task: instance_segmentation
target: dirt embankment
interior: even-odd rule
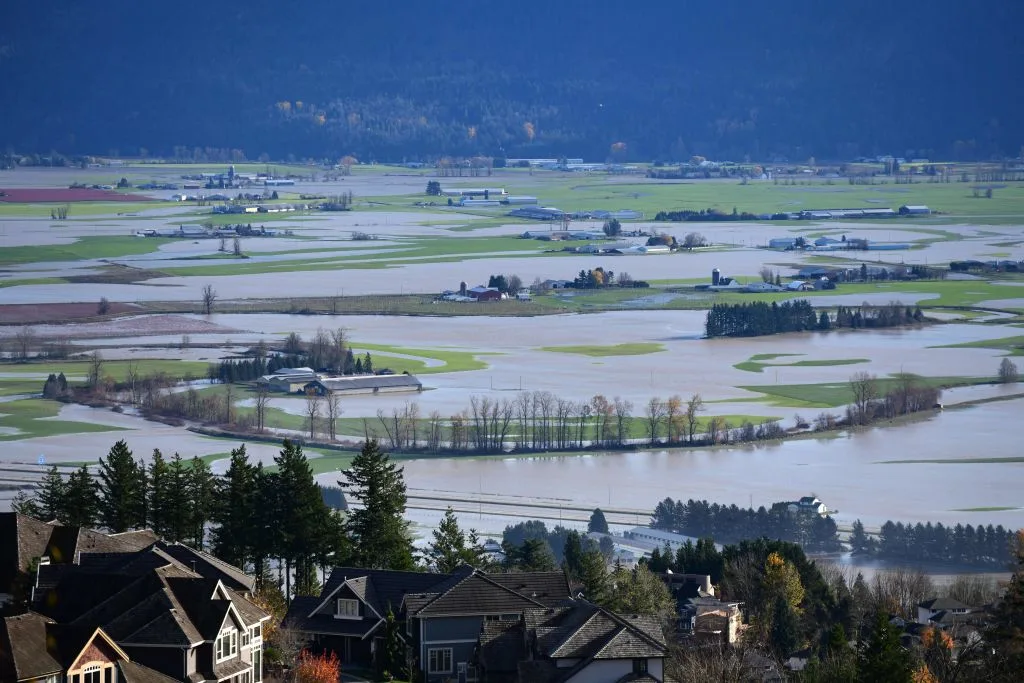
[[[75,321],[77,322],[102,318],[98,313],[96,303],[64,303],[60,304],[6,304],[0,305],[0,324],[50,324]],[[135,304],[110,302],[107,315],[116,315],[140,312],[142,308]]]

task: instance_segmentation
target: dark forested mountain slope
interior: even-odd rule
[[[721,158],[832,158],[885,153],[976,158],[1016,152],[1024,140],[1022,57],[1024,45],[1015,35],[1024,22],[1024,2],[931,1],[832,3],[825,2],[534,0],[511,3],[486,0],[166,2],[7,2],[0,13],[0,144],[21,150],[135,154],[140,147],[165,155],[178,146],[241,148],[250,156],[335,156],[351,152],[362,159],[393,159],[452,154],[576,156],[603,160],[615,142],[626,143],[625,159],[680,158],[696,153]]]

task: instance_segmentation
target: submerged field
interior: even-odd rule
[[[1010,430],[995,427],[1021,405],[1012,388],[993,385],[1001,359],[1024,354],[1024,277],[1010,272],[934,281],[848,283],[829,291],[747,294],[698,292],[714,267],[745,282],[759,281],[762,267],[787,279],[807,265],[944,265],[953,260],[1024,259],[1024,188],[1011,183],[987,199],[973,197],[970,184],[859,185],[813,180],[803,184],[650,181],[640,178],[507,171],[486,179],[444,179],[447,186],[495,185],[564,209],[635,209],[646,216],[622,227],[677,237],[699,231],[713,243],[710,248],[672,254],[595,255],[563,250],[581,244],[521,239],[520,233],[562,227],[506,217],[504,209],[423,206],[426,174],[358,168],[351,178],[330,183],[302,181],[288,192],[326,195],[352,190],[356,210],[338,214],[260,214],[250,222],[278,230],[276,237],[242,237],[237,255],[231,240],[135,237],[136,231],[236,220],[210,216],[208,207],[163,201],[74,204],[67,221],[52,221],[48,205],[0,204],[0,339],[8,356],[0,366],[0,434],[7,460],[94,461],[123,436],[142,454],[154,448],[206,457],[220,467],[229,443],[104,409],[62,404],[39,397],[48,374],[63,372],[73,386],[83,384],[90,371],[85,354],[100,351],[104,375],[113,385],[135,374],[163,373],[172,381],[204,379],[212,362],[241,356],[261,343],[278,349],[292,331],[308,342],[319,330],[345,329],[355,353],[373,355],[374,367],[420,375],[423,393],[345,396],[337,433],[352,442],[381,428],[379,421],[415,403],[422,420],[433,411],[446,417],[468,410],[473,397],[509,402],[528,390],[579,403],[598,395],[630,403],[629,438],[646,439],[645,413],[652,398],[703,396],[702,421],[720,417],[733,425],[779,418],[786,427],[824,411],[840,412],[851,399],[850,376],[861,371],[877,376],[883,390],[904,372],[926,385],[948,387],[946,406],[969,405],[906,424],[761,447],[621,454],[404,462],[413,486],[469,492],[485,485],[498,493],[558,491],[579,501],[608,497],[642,507],[665,495],[691,495],[738,503],[814,493],[851,517],[883,516],[927,520],[971,518],[1019,525],[1024,475]],[[912,329],[825,332],[745,339],[703,340],[704,311],[715,303],[776,302],[801,297],[822,309],[899,301],[942,321]],[[656,211],[689,208],[767,212],[813,208],[904,205],[925,203],[941,213],[930,218],[868,222],[654,223]],[[442,291],[487,284],[492,275],[517,275],[525,286],[549,280],[567,280],[598,267],[650,283],[650,288],[535,291],[530,300],[463,303],[436,300]],[[911,249],[889,252],[787,252],[764,249],[771,237],[826,236],[908,244]],[[274,396],[266,420],[278,436],[300,436],[307,428],[303,398]],[[165,166],[117,169],[134,183],[173,178],[194,168]],[[350,454],[324,450],[311,462],[325,480],[349,463]],[[58,344],[71,358],[16,362],[22,346],[33,352]],[[236,415],[252,415],[253,394],[241,383],[231,391]],[[65,187],[77,177],[71,169],[31,175]],[[198,396],[226,395],[225,385],[192,384]],[[215,291],[212,315],[202,313],[203,288]],[[925,470],[928,496],[907,495]],[[601,230],[601,220],[571,222],[571,230]],[[275,451],[271,443],[251,449],[267,463]],[[647,237],[623,237],[640,245]]]

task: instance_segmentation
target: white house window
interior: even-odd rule
[[[221,661],[232,657],[236,655],[238,650],[237,638],[238,632],[233,629],[229,630],[225,629],[216,641],[215,646],[216,660]]]
[[[262,683],[262,651],[258,648],[253,650],[252,656],[253,676],[253,683]]]
[[[248,629],[241,631],[241,646],[246,646],[249,644],[250,634]]]
[[[645,658],[638,658],[633,660],[633,674],[644,674],[648,673],[648,660]]]
[[[43,678],[43,683],[60,683],[61,676],[59,674],[55,674],[48,676],[44,680]]]
[[[251,639],[254,641],[261,639],[261,625],[257,624],[252,628]]]
[[[101,668],[97,665],[93,665],[85,668],[83,671],[82,683],[103,683]]]
[[[354,599],[337,599],[336,618],[345,618],[350,619],[359,618],[359,601]]]
[[[452,673],[452,648],[435,648],[428,650],[428,673],[435,674]]]

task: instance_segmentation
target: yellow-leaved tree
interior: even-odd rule
[[[765,585],[766,593],[774,598],[782,597],[795,612],[800,613],[800,605],[803,600],[805,592],[798,571],[793,563],[786,560],[777,552],[772,552],[767,559],[765,569]]]

